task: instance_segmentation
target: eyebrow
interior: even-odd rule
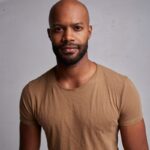
[[[57,23],[55,23],[50,26],[53,28],[57,26],[65,27],[65,25],[63,24]],[[83,25],[83,23],[81,22],[77,23],[72,23],[71,26],[78,25]]]

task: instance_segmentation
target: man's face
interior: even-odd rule
[[[71,65],[75,64],[81,60],[85,55],[87,51],[88,45],[88,41],[91,31],[91,25],[90,27],[87,19],[86,12],[82,10],[84,8],[80,8],[75,6],[69,6],[71,7],[63,8],[65,7],[60,7],[59,10],[55,10],[55,17],[52,18],[51,25],[50,33],[49,33],[52,44],[53,50],[56,56],[58,63],[60,63],[66,65]]]

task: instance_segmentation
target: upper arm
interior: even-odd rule
[[[40,126],[28,125],[29,124],[20,123],[20,145],[19,149],[22,150],[39,150],[40,146],[41,128]]]
[[[36,109],[36,102],[33,96],[32,97],[32,93],[29,88],[29,85],[27,85],[23,90],[21,95],[20,104],[20,150],[39,150],[40,146],[40,142],[41,128],[37,121],[35,115]]]
[[[123,145],[125,150],[148,150],[148,145],[147,141],[145,128],[144,121],[142,120],[138,122],[138,123],[127,126],[121,126],[120,129],[122,141]]]
[[[119,126],[121,134],[122,140],[123,145],[125,150],[148,150],[148,143],[147,143],[145,127],[142,113],[141,103],[139,94],[136,88],[132,82],[132,81],[128,79],[126,80],[125,81],[124,88],[122,94],[121,104],[120,111]]]

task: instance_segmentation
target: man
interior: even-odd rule
[[[88,42],[93,28],[89,24],[89,17],[87,8],[80,2],[76,0],[61,0],[53,6],[50,12],[49,19],[50,29],[48,29],[48,34],[52,44],[53,50],[56,56],[57,62],[56,66],[41,76],[27,84],[23,90],[20,103],[20,150],[38,150],[40,146],[40,139],[41,127],[45,130],[49,150],[117,150],[117,138],[118,132],[120,129],[124,149],[129,150],[148,150],[148,145],[145,132],[144,121],[142,115],[139,97],[137,92],[133,84],[128,78],[113,71],[107,68],[97,64],[89,60],[87,52],[88,46]]]

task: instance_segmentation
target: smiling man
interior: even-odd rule
[[[57,65],[41,76],[27,84],[23,90],[20,103],[20,150],[39,150],[40,146],[40,140],[41,128],[45,130],[49,150],[118,150],[117,140],[118,132],[120,129],[123,145],[126,150],[148,150],[144,122],[141,110],[140,99],[136,89],[133,84],[128,78],[105,67],[97,64],[88,59],[87,48],[88,50],[88,41],[91,35],[92,28],[89,22],[89,16],[87,8],[80,2],[76,0],[61,0],[54,5],[51,9],[49,17],[49,21],[50,27],[47,31],[50,39],[52,43],[52,47],[57,60]]]

